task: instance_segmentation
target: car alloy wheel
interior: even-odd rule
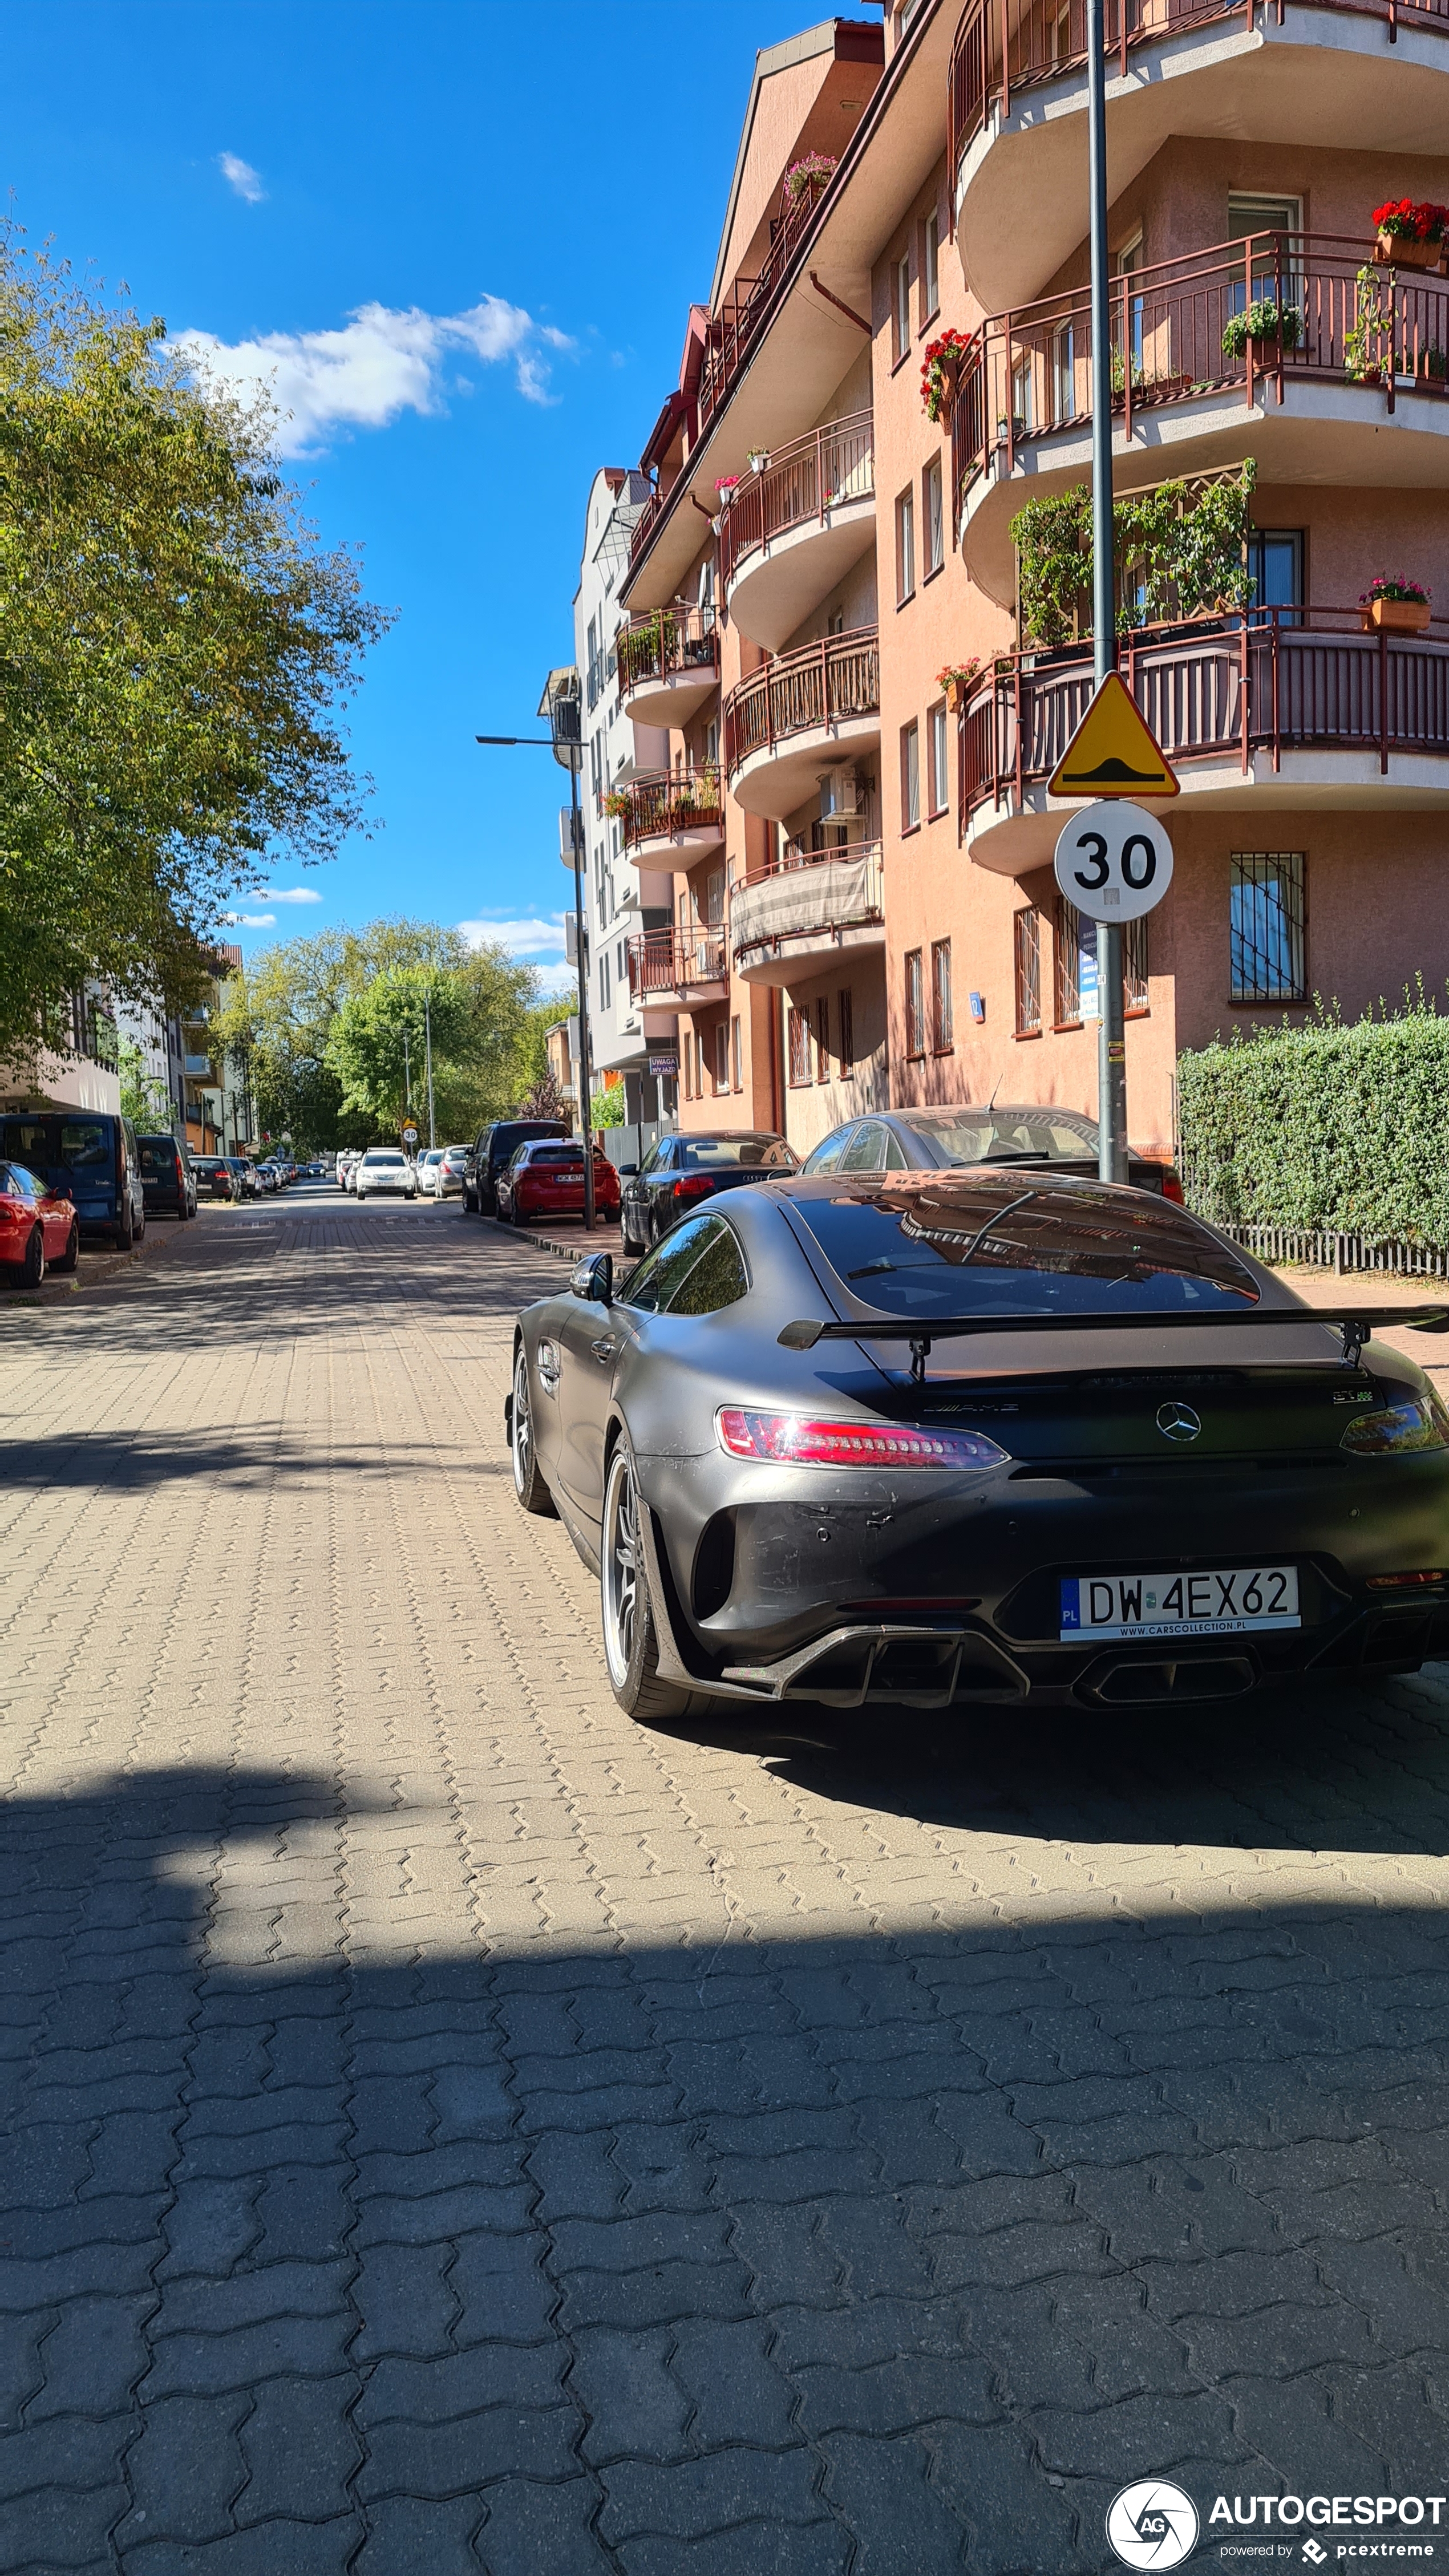
[[[602,1621],[606,1660],[615,1690],[626,1688],[634,1661],[640,1612],[640,1567],[638,1537],[638,1503],[632,1457],[622,1441],[611,1462],[605,1495],[601,1559]]]
[[[514,1484],[517,1497],[524,1510],[540,1516],[554,1516],[556,1511],[551,1493],[538,1465],[532,1430],[527,1355],[520,1343],[515,1364],[510,1422],[510,1441]]]

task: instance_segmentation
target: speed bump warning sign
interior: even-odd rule
[[[1083,718],[1049,782],[1048,793],[1059,797],[1175,797],[1180,784],[1119,674],[1111,672],[1099,684]]]

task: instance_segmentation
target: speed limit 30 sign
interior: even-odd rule
[[[1081,912],[1099,923],[1122,923],[1142,917],[1160,902],[1171,884],[1174,854],[1166,831],[1153,815],[1130,800],[1095,801],[1070,817],[1056,843],[1054,870],[1058,887]]]

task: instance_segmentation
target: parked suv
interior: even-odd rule
[[[170,1213],[180,1221],[195,1217],[197,1207],[196,1181],[186,1150],[171,1133],[139,1134],[136,1140],[147,1214]]]
[[[497,1183],[500,1172],[508,1165],[520,1144],[537,1139],[564,1138],[570,1133],[566,1122],[557,1119],[516,1119],[496,1122],[481,1131],[465,1161],[463,1171],[463,1199],[466,1212],[497,1215]]]
[[[71,1198],[82,1233],[106,1233],[125,1250],[145,1234],[146,1207],[137,1141],[131,1121],[113,1114],[70,1110],[16,1113],[0,1116],[0,1159],[20,1163],[44,1183],[47,1191]]]
[[[211,1198],[240,1199],[241,1187],[228,1158],[214,1154],[204,1154],[191,1157],[197,1192]]]
[[[364,1153],[357,1168],[355,1195],[360,1204],[369,1196],[388,1193],[412,1199],[416,1196],[417,1184],[414,1163],[399,1149],[373,1148]]]

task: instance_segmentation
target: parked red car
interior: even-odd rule
[[[578,1140],[549,1140],[523,1142],[496,1181],[497,1213],[502,1222],[520,1224],[551,1216],[583,1214],[583,1148]],[[596,1212],[612,1216],[618,1212],[620,1193],[618,1171],[597,1146],[594,1151],[594,1191]]]
[[[75,1206],[69,1198],[47,1190],[44,1183],[22,1164],[0,1162],[0,1275],[10,1284],[30,1288],[39,1287],[48,1266],[59,1272],[75,1271],[79,1250],[79,1226]]]

